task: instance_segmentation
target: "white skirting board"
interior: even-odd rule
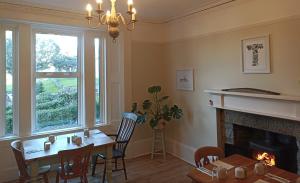
[[[194,165],[194,153],[197,149],[195,148],[182,143],[171,139],[167,139],[166,142],[167,149],[167,153],[169,153],[178,158],[192,165]]]

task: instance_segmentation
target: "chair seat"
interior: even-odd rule
[[[114,149],[112,153],[113,154],[112,158],[119,158],[123,157],[123,152],[122,152],[118,150],[116,150]],[[96,155],[103,159],[107,159],[106,155],[104,154],[100,154]]]
[[[67,163],[64,167],[64,169],[67,174],[69,171],[71,176],[72,174],[72,164],[67,165]],[[56,172],[61,173],[62,169],[60,165],[56,165],[56,167],[54,169]]]
[[[51,171],[51,166],[49,165],[46,166],[39,167],[38,171],[38,175],[36,176],[20,177],[19,180],[23,180],[20,182],[25,181],[25,182],[28,181],[26,182],[30,181],[28,182],[34,181],[38,181],[40,182],[43,178],[46,183],[45,177],[46,178],[48,182],[47,174]],[[29,175],[31,175],[30,172]],[[29,173],[28,169],[27,170]]]
[[[43,166],[39,168],[39,175],[42,175],[47,173],[51,171],[51,166],[49,165],[45,166]]]
[[[39,166],[38,173],[39,176],[42,175],[49,173],[51,171],[51,167],[52,166],[49,165],[40,167]],[[28,171],[29,173],[30,176],[32,174]],[[26,169],[28,170],[30,169]]]

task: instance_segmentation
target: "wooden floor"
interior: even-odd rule
[[[130,183],[188,183],[192,181],[186,176],[188,172],[191,168],[191,166],[185,162],[173,156],[168,155],[166,161],[162,160],[162,158],[158,157],[151,161],[150,156],[146,156],[126,161],[128,175],[128,179],[126,182],[123,171],[117,172],[113,172],[113,183],[121,183],[125,182]],[[97,176],[96,180],[92,177],[90,182],[93,183],[99,182],[99,178],[102,178]],[[101,174],[102,176],[102,167],[99,167],[98,171],[98,175]]]
[[[126,182],[123,171],[117,172],[113,172],[113,183],[173,183],[189,183],[192,181],[186,176],[191,167],[191,166],[185,162],[173,156],[168,155],[166,161],[162,160],[162,158],[158,157],[153,160],[150,159],[150,156],[145,156],[129,160],[126,160],[127,171],[128,175],[128,179]],[[102,177],[103,166],[97,164],[96,177],[89,176],[89,183],[98,183],[102,181]],[[80,180],[75,180],[70,183],[78,183]],[[53,179],[49,182],[55,182]]]

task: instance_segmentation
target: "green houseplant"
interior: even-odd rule
[[[151,128],[163,128],[166,124],[166,122],[170,121],[173,119],[180,119],[183,115],[182,109],[180,108],[176,105],[169,105],[168,102],[169,96],[161,96],[160,94],[161,90],[161,86],[152,86],[148,88],[148,93],[150,94],[151,98],[152,99],[146,99],[142,104],[142,110],[138,110],[138,104],[133,102],[132,107],[132,112],[138,114],[138,122],[140,123],[144,123],[149,121]]]

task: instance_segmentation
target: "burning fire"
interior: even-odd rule
[[[269,166],[274,166],[276,165],[275,160],[275,156],[265,152],[261,153],[257,153],[256,158],[257,160],[262,161],[263,161],[263,163]]]

